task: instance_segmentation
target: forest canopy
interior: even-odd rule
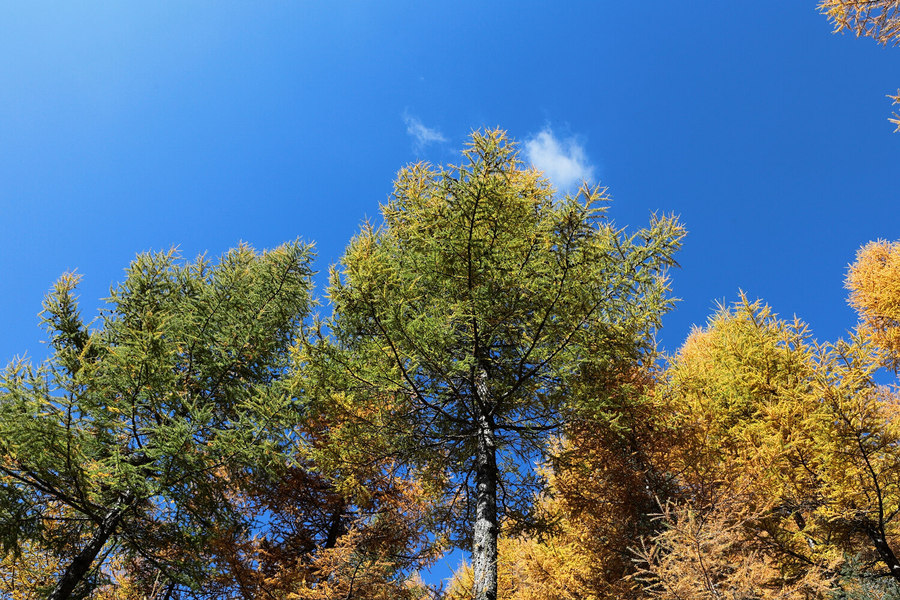
[[[663,314],[673,306],[667,278],[685,231],[676,218],[653,216],[647,227],[631,232],[612,223],[606,189],[584,185],[576,194],[560,195],[538,171],[519,162],[516,145],[500,130],[475,132],[458,165],[413,164],[400,172],[379,225],[365,224],[330,274],[328,317],[312,316],[312,246],[296,241],[261,253],[243,244],[216,260],[185,260],[174,251],[138,255],[93,322],[82,319],[76,292],[81,276],[65,274],[47,294],[40,319],[48,331],[50,354],[44,362],[13,361],[0,379],[0,595],[13,600],[440,598],[456,599],[619,598],[885,598],[900,595],[900,437],[897,387],[884,381],[900,365],[900,242],[875,241],[861,248],[845,280],[860,321],[847,339],[819,343],[801,319],[784,320],[762,301],[741,296],[694,330],[674,356],[662,356],[654,342]],[[471,556],[446,586],[423,578],[424,571],[455,546]]]

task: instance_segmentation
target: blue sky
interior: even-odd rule
[[[261,249],[300,237],[317,243],[319,271],[327,271],[366,217],[376,217],[399,167],[416,160],[454,162],[472,129],[500,126],[522,143],[522,158],[539,161],[561,186],[581,175],[609,186],[616,223],[638,228],[653,211],[679,214],[690,232],[672,281],[681,304],[667,319],[660,340],[675,351],[693,323],[704,323],[718,300],[734,301],[740,289],[769,302],[779,314],[804,318],[822,341],[843,335],[854,324],[841,282],[857,248],[870,239],[900,239],[897,190],[900,135],[892,133],[888,95],[900,86],[900,48],[881,48],[870,40],[834,34],[811,0],[728,2],[495,1],[491,2],[342,1],[59,3],[37,1],[0,3],[0,336],[0,359],[45,353],[36,317],[43,296],[57,277],[73,268],[85,276],[80,295],[89,317],[136,252],[178,246],[187,258],[203,252],[216,256],[243,240]]]
[[[25,350],[41,355],[36,317],[43,294],[61,273],[75,268],[85,276],[81,299],[92,310],[136,252],[178,246],[188,258],[205,251],[216,256],[243,239],[261,249],[298,237],[317,242],[320,271],[336,260],[364,217],[376,217],[398,168],[413,160],[454,161],[472,128],[501,126],[524,145],[546,150],[555,142],[584,168],[568,168],[609,186],[615,202],[610,213],[620,225],[640,226],[652,211],[679,213],[690,232],[672,282],[682,301],[661,335],[667,349],[676,349],[692,322],[703,322],[717,300],[733,300],[740,289],[770,302],[781,315],[799,314],[822,339],[842,335],[853,323],[841,282],[857,247],[869,239],[900,237],[896,197],[900,135],[891,133],[889,93],[900,87],[900,49],[882,48],[868,40],[833,34],[812,1],[735,3],[710,0],[691,3],[539,2],[310,2],[3,3],[0,11],[0,349],[4,360]]]

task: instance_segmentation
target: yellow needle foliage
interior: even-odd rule
[[[67,521],[73,520],[74,515],[59,504],[49,506],[42,520],[48,538],[58,535],[62,535],[55,548],[48,548],[37,542],[28,541],[22,545],[19,552],[10,552],[0,557],[0,598],[7,600],[43,600],[56,581],[69,560],[68,554],[73,546],[81,545],[85,541],[83,536],[64,536],[64,528]]]
[[[850,292],[849,303],[858,311],[860,318],[860,334],[887,353],[885,361],[895,372],[900,364],[900,242],[875,241],[866,245],[857,253],[856,262],[851,266],[845,283]]]
[[[596,600],[600,597],[591,591],[589,583],[596,566],[578,544],[578,539],[567,539],[562,536],[543,542],[535,538],[526,537],[500,538],[498,543],[499,557],[498,598],[506,600]],[[474,574],[470,565],[464,565],[455,575],[446,596],[446,600],[469,600],[472,596]]]
[[[851,31],[858,37],[870,37],[884,45],[897,45],[900,41],[900,0],[822,0],[818,7],[820,12],[826,15],[834,26],[836,32]],[[888,120],[897,125],[896,131],[900,132],[900,115],[893,113],[893,117]],[[900,89],[897,95],[887,95],[893,100],[894,105],[900,105]]]
[[[537,502],[538,530],[522,533],[507,527],[499,541],[498,598],[506,600],[625,600],[643,598],[640,582],[630,577],[634,572],[634,546],[653,526],[649,515],[657,510],[656,493],[661,492],[660,475],[654,466],[665,451],[663,438],[670,433],[658,423],[661,408],[649,392],[654,380],[647,371],[636,369],[622,374],[614,382],[604,381],[602,385],[618,388],[621,404],[616,407],[618,417],[613,423],[590,419],[577,421],[567,428],[566,438],[555,450],[551,468],[547,467],[548,490]],[[464,566],[452,581],[448,595],[448,600],[463,600],[471,597],[472,570]]]
[[[12,600],[40,600],[43,596],[42,590],[49,589],[55,582],[61,567],[59,559],[50,553],[37,548],[35,544],[27,543],[23,549],[21,555],[8,554],[0,560],[0,598]]]
[[[768,307],[743,298],[731,309],[723,308],[711,318],[707,329],[694,329],[670,367],[665,393],[681,436],[680,444],[672,458],[674,470],[696,498],[706,502],[724,485],[747,476],[779,496],[792,495],[806,476],[790,467],[808,454],[810,412],[813,408],[808,402],[815,365],[813,352],[805,325],[801,321],[786,322],[776,318]]]
[[[900,1],[896,0],[822,0],[819,5],[819,11],[827,16],[835,28],[835,32],[850,31],[857,36],[871,37],[881,44],[888,45],[896,45],[900,40]]]
[[[809,526],[802,513],[807,512],[815,477],[808,468],[814,461],[818,404],[814,400],[815,351],[803,322],[779,320],[767,306],[743,298],[735,306],[718,310],[705,329],[695,329],[672,362],[662,391],[679,436],[668,463],[676,480],[681,503],[664,507],[662,518],[663,529],[640,554],[645,566],[640,578],[660,598],[695,598],[740,597],[739,590],[754,590],[750,598],[806,598],[829,562],[819,545],[809,546]]]
[[[665,393],[681,434],[669,464],[677,477],[683,502],[663,510],[664,529],[641,554],[646,566],[642,578],[659,597],[698,598],[728,597],[740,589],[760,589],[751,597],[786,598],[803,595],[836,580],[848,557],[859,557],[868,576],[888,573],[900,580],[900,563],[891,548],[900,532],[900,425],[895,417],[900,407],[898,394],[873,382],[880,354],[862,337],[821,346],[812,341],[803,322],[780,320],[767,306],[742,300],[733,307],[720,309],[705,329],[695,329],[669,367]],[[891,279],[885,260],[873,260],[881,269],[867,266],[882,246],[867,247],[851,277],[852,289],[868,289],[869,297],[856,296],[855,305],[891,305],[890,283],[877,284],[862,277]],[[870,336],[877,341],[884,339],[884,328],[873,328]]]
[[[597,518],[622,518],[623,524],[628,522],[611,506],[597,505],[591,518],[579,520],[569,513],[564,501],[546,498],[539,509],[558,519],[557,530],[547,535],[512,535],[498,540],[498,598],[506,600],[608,600],[640,597],[640,584],[626,578],[632,558],[626,547],[616,548],[610,535],[618,532],[593,529]],[[469,565],[464,565],[455,575],[446,596],[446,600],[467,600],[472,597],[473,571]]]
[[[651,544],[644,545],[638,553],[643,567],[635,579],[645,584],[647,593],[654,598],[673,600],[762,599],[771,600],[804,600],[825,596],[829,581],[816,570],[809,569],[793,578],[786,577],[777,556],[767,551],[764,537],[755,541],[750,533],[755,523],[764,518],[766,511],[752,508],[758,500],[732,489],[733,494],[720,496],[716,504],[706,510],[697,510],[689,505],[666,504],[660,519],[667,525]]]

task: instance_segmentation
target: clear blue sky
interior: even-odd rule
[[[843,335],[853,322],[841,280],[858,247],[870,239],[900,239],[897,190],[900,135],[892,132],[888,94],[900,87],[900,49],[882,49],[870,40],[834,35],[812,0],[649,2],[420,1],[124,2],[51,3],[33,0],[0,4],[0,346],[3,363],[22,352],[43,356],[36,317],[42,297],[59,275],[74,268],[85,276],[81,296],[89,317],[136,252],[178,246],[188,258],[204,251],[216,256],[243,240],[261,249],[300,237],[317,243],[320,271],[335,261],[366,215],[375,218],[398,168],[417,159],[452,162],[472,129],[500,126],[523,143],[523,157],[543,163],[561,185],[582,174],[606,184],[615,200],[611,214],[620,225],[641,226],[652,211],[680,214],[690,232],[672,280],[681,305],[667,320],[661,339],[669,351],[677,348],[693,323],[703,323],[718,300],[735,301],[739,289],[769,301],[780,314],[804,317],[821,340]]]
[[[739,287],[770,302],[783,316],[796,313],[811,323],[820,339],[837,337],[853,324],[841,282],[857,247],[870,239],[900,237],[897,197],[900,134],[892,134],[888,94],[900,86],[900,49],[882,48],[867,39],[833,35],[812,0],[737,2],[536,2],[296,1],[292,2],[2,3],[0,16],[0,360],[24,351],[40,357],[43,334],[36,326],[41,297],[60,274],[74,268],[84,275],[82,298],[90,314],[136,252],[178,246],[189,258],[204,251],[216,256],[242,239],[261,249],[298,237],[317,242],[321,271],[334,262],[365,216],[376,216],[398,168],[413,160],[453,161],[472,128],[501,126],[522,143],[533,140],[545,161],[554,139],[562,152],[580,152],[580,171],[608,185],[615,202],[611,214],[620,225],[641,226],[651,211],[680,213],[690,232],[673,282],[682,302],[661,336],[669,351],[676,348],[693,322],[703,323],[717,299],[735,300]]]

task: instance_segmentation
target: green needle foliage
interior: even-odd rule
[[[201,257],[193,262],[180,261],[174,252],[140,255],[127,270],[124,282],[114,288],[96,327],[91,330],[80,318],[74,293],[79,277],[65,275],[47,297],[42,315],[51,336],[52,356],[37,368],[23,362],[11,365],[0,379],[0,541],[4,555],[38,547],[59,562],[58,578],[45,597],[66,598],[84,595],[101,575],[100,565],[112,553],[140,567],[149,579],[172,590],[196,587],[213,564],[203,564],[204,543],[222,529],[242,527],[244,516],[229,506],[228,481],[262,471],[286,445],[290,398],[283,384],[291,345],[310,306],[311,247],[297,242],[261,254],[244,245],[224,255],[217,265]]]
[[[580,410],[615,417],[601,385],[640,362],[653,348],[652,333],[671,304],[665,273],[685,231],[674,218],[654,218],[649,227],[629,235],[607,220],[604,189],[583,187],[575,197],[556,198],[548,180],[519,162],[514,147],[500,130],[473,134],[462,165],[439,169],[420,163],[400,171],[391,202],[382,207],[383,227],[366,226],[351,242],[339,267],[332,271],[329,293],[335,310],[326,336],[299,358],[305,363],[309,401],[334,420],[354,420],[353,434],[343,440],[344,460],[355,462],[367,453],[391,452],[447,490],[448,501],[455,501],[457,542],[472,544],[476,598],[496,598],[496,537],[502,512],[513,513],[532,499],[531,464],[546,449],[547,439]]]

